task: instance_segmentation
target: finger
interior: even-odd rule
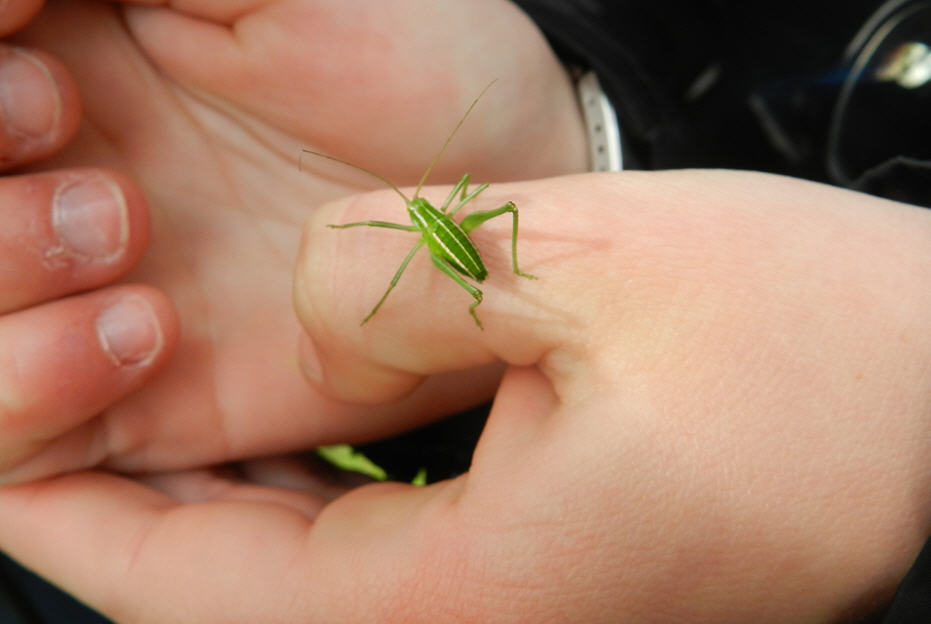
[[[125,176],[112,172],[93,170],[70,170],[0,179],[0,291],[0,313],[108,283],[127,271],[141,256],[148,238],[148,217],[145,202],[140,192]]]
[[[6,36],[18,30],[27,24],[41,8],[43,4],[42,0],[9,0],[4,2],[0,11],[0,36]]]
[[[295,282],[295,300],[298,314],[308,334],[301,349],[310,378],[334,396],[351,401],[385,401],[407,393],[428,375],[498,360],[517,365],[534,364],[556,348],[574,345],[579,351],[598,326],[598,294],[588,287],[592,279],[600,280],[605,291],[610,293],[611,272],[615,243],[603,233],[618,229],[618,209],[603,211],[591,190],[595,177],[583,176],[510,185],[494,185],[460,212],[493,209],[512,199],[520,211],[516,246],[521,271],[535,274],[540,279],[532,280],[513,273],[511,260],[512,220],[509,212],[487,222],[470,234],[488,269],[489,278],[480,284],[469,280],[483,291],[483,301],[475,310],[485,329],[478,329],[469,313],[472,296],[432,264],[426,247],[413,259],[384,304],[365,326],[358,323],[369,313],[418,235],[378,228],[328,229],[326,225],[374,219],[404,221],[396,199],[380,192],[321,207],[306,225]],[[549,365],[562,365],[575,358],[569,348],[567,361],[550,357]],[[443,188],[427,195],[445,196]]]
[[[80,104],[77,88],[62,64],[50,55],[37,50],[0,44],[0,168],[8,168],[30,162],[54,153],[68,141],[77,129],[80,117]]]
[[[305,471],[298,471],[296,466],[289,466],[286,470],[282,465],[258,467],[261,476],[271,483],[252,480],[249,474],[235,467],[178,471],[141,477],[139,481],[183,503],[195,503],[220,500],[275,504],[289,507],[303,514],[312,521],[327,503],[340,495],[324,488],[322,480],[313,478]],[[273,471],[274,475],[266,474]]]
[[[251,460],[238,463],[236,467],[243,477],[252,483],[304,492],[313,495],[319,499],[330,502],[355,487],[371,483],[371,479],[358,473],[337,471],[314,455],[299,459],[295,457],[279,457]]]
[[[285,563],[293,558],[309,522],[303,514],[280,505],[245,502],[212,502],[199,505],[180,505],[169,496],[129,480],[105,474],[81,473],[76,475],[0,490],[0,542],[7,553],[117,621],[151,622],[168,621],[224,621],[217,613],[225,602],[233,615],[237,607],[244,609],[241,621],[266,621],[247,600],[238,600],[257,590],[271,597],[279,593],[275,585],[292,585]],[[51,539],[67,549],[57,561],[49,549],[28,543],[38,539]],[[88,532],[78,543],[72,543],[77,526]],[[89,555],[97,562],[92,571],[82,560]],[[72,523],[60,522],[62,513],[73,514]],[[13,515],[29,515],[31,527]],[[261,521],[267,522],[264,538]],[[53,538],[51,532],[63,531]]]
[[[437,582],[432,565],[423,568],[424,558],[435,539],[427,539],[420,521],[436,503],[446,506],[451,489],[387,485],[369,486],[333,503],[312,523],[304,513],[278,501],[215,496],[201,503],[179,505],[173,498],[132,481],[104,473],[78,473],[72,475],[0,489],[0,549],[115,620],[139,622],[192,621],[254,622],[259,621],[381,621],[410,600],[412,574]]]
[[[125,0],[118,0],[123,4],[162,9],[161,18],[169,19],[175,17],[186,20],[192,20],[192,18],[224,24],[232,24],[239,18],[268,4],[269,0]],[[152,15],[156,15],[153,10]]]
[[[94,465],[104,457],[107,450],[105,428],[95,426],[91,419],[108,405],[138,387],[165,363],[178,334],[177,321],[170,303],[159,291],[143,286],[122,286],[49,303],[0,318],[0,442],[0,481],[5,483],[43,475],[54,471]]]
[[[372,483],[372,480],[356,473],[336,473],[312,454],[307,454],[309,459],[287,456],[250,460],[228,465],[222,468],[172,472],[140,477],[140,481],[164,493],[181,502],[199,502],[218,498],[275,502],[292,506],[312,518],[328,503],[356,487]],[[346,474],[352,479],[342,479]]]

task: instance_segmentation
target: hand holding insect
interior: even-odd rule
[[[438,322],[450,299],[398,298],[399,314],[385,315],[380,332],[361,332],[345,313],[345,283],[358,283],[367,270],[338,257],[339,237],[327,235],[320,224],[389,211],[386,192],[324,206],[307,226],[295,291],[299,316],[309,336],[305,362],[315,359],[314,385],[335,398],[363,402],[393,402],[429,376],[500,360],[508,364],[468,475],[418,491],[398,490],[391,513],[380,506],[391,496],[376,489],[352,499],[340,519],[397,517],[397,533],[412,538],[391,552],[409,552],[425,534],[437,538],[423,546],[428,558],[488,587],[540,587],[537,605],[548,616],[560,608],[552,582],[587,597],[571,611],[575,620],[614,621],[617,613],[655,613],[684,621],[818,621],[903,574],[926,538],[931,509],[908,494],[928,490],[926,441],[929,434],[931,328],[931,214],[851,192],[783,178],[732,172],[630,172],[618,175],[587,175],[496,185],[485,192],[498,198],[517,197],[534,215],[533,263],[548,277],[512,297],[498,292],[483,311],[488,330],[479,334],[460,324]],[[392,261],[396,248],[370,251],[369,265]],[[520,565],[494,566],[484,554],[510,553]],[[799,595],[797,570],[819,581]],[[773,596],[785,596],[777,615],[772,615]],[[522,611],[515,622],[546,618]],[[445,592],[423,591],[447,605]],[[667,579],[699,579],[670,587]],[[857,573],[837,575],[838,564]]]
[[[661,614],[662,621],[826,622],[869,599],[887,596],[925,541],[929,524],[927,449],[931,395],[927,373],[931,343],[931,217],[926,211],[785,178],[717,171],[577,176],[495,186],[486,193],[517,198],[534,213],[534,230],[555,233],[535,240],[531,259],[548,277],[513,296],[488,297],[486,332],[475,332],[469,323],[437,323],[450,301],[396,298],[404,314],[384,315],[380,332],[361,332],[342,307],[367,269],[335,252],[342,239],[321,226],[397,209],[386,192],[323,205],[307,228],[294,291],[300,319],[318,348],[317,388],[332,399],[390,401],[428,374],[425,400],[438,400],[448,386],[464,388],[478,401],[492,396],[465,372],[439,375],[497,360],[509,363],[468,475],[419,489],[395,483],[364,486],[331,502],[315,483],[282,474],[200,469],[148,474],[142,482],[107,470],[77,471],[55,478],[0,489],[0,547],[119,621],[290,622],[450,621],[506,622],[551,621],[617,622],[617,614]],[[408,409],[330,416],[328,426],[405,427]],[[369,263],[394,262],[399,249],[371,249]]]
[[[363,325],[371,319],[383,304],[420,248],[426,246],[434,265],[469,293],[475,299],[468,309],[478,328],[484,328],[474,309],[483,301],[483,292],[463,278],[468,277],[480,283],[487,277],[488,272],[476,247],[468,235],[473,230],[493,218],[509,212],[512,216],[511,256],[513,273],[522,277],[535,280],[535,276],[522,272],[518,266],[516,247],[519,221],[517,205],[510,201],[496,209],[475,212],[467,216],[459,223],[453,220],[456,213],[488,187],[487,183],[482,184],[470,193],[467,188],[471,177],[466,173],[453,188],[439,210],[419,195],[431,171],[469,114],[494,81],[491,82],[472,102],[422,176],[412,198],[408,197],[390,181],[375,173],[332,156],[305,149],[302,153],[330,159],[358,169],[384,182],[404,200],[412,225],[372,220],[337,225],[328,223],[329,228],[343,229],[362,226],[392,229],[420,233],[420,239],[406,256],[391,280],[388,288],[372,310],[361,320]],[[457,204],[449,209],[455,199]]]

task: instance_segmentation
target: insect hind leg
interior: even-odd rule
[[[516,246],[518,233],[519,221],[518,210],[514,202],[510,201],[498,208],[484,211],[477,211],[466,216],[460,223],[461,228],[467,233],[472,231],[491,219],[506,213],[511,213],[512,219],[511,251],[513,272],[517,275],[530,279],[537,279],[533,275],[520,271],[518,264]]]
[[[452,189],[440,208],[441,212],[445,213],[457,194],[460,194],[460,199],[466,195],[468,186],[470,179],[470,174],[466,173],[460,179]]]
[[[483,301],[483,295],[482,291],[465,280],[448,261],[431,253],[431,259],[434,265],[453,280],[470,294],[475,300],[469,307],[469,312],[479,329],[483,329],[483,326],[474,309]]]
[[[402,262],[392,279],[388,288],[374,307],[365,318],[361,321],[360,325],[363,325],[371,319],[380,308],[387,298],[390,293],[397,284],[401,276],[416,253],[423,245],[425,241],[421,240],[414,246]]]

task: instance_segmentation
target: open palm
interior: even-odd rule
[[[580,150],[566,147],[558,121],[573,104],[564,76],[530,22],[503,0],[462,3],[407,1],[385,3],[316,1],[175,3],[179,8],[85,1],[51,2],[16,42],[51,52],[64,62],[79,86],[84,112],[82,126],[68,148],[40,167],[106,166],[128,173],[139,183],[151,207],[151,247],[127,280],[155,285],[169,296],[181,317],[181,340],[169,365],[149,385],[109,408],[94,424],[106,431],[107,447],[97,453],[78,453],[86,464],[101,462],[123,469],[177,468],[329,441],[380,435],[489,396],[494,375],[478,371],[470,384],[436,385],[390,408],[395,419],[373,418],[373,409],[335,403],[307,387],[297,366],[294,347],[298,329],[290,301],[291,274],[302,223],[314,207],[336,197],[378,186],[372,180],[331,163],[307,162],[300,172],[296,160],[303,146],[328,152],[378,171],[399,184],[414,184],[470,100],[493,78],[499,79],[437,167],[431,182],[450,182],[467,170],[480,180],[545,176],[570,169]],[[376,294],[388,276],[373,270],[369,291]]]

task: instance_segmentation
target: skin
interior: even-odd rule
[[[11,281],[4,284],[5,312],[17,311],[8,332],[35,335],[21,348],[35,350],[35,361],[59,361],[82,396],[60,399],[57,377],[36,370],[19,381],[31,409],[13,408],[10,420],[34,422],[41,413],[42,427],[0,437],[0,483],[97,465],[126,470],[178,469],[332,442],[373,439],[481,401],[493,392],[500,369],[473,371],[468,384],[443,383],[403,404],[374,409],[337,403],[306,384],[297,365],[295,338],[300,332],[291,304],[291,276],[303,222],[316,205],[380,184],[322,159],[296,170],[301,147],[314,148],[375,168],[371,154],[403,154],[379,170],[402,184],[414,184],[467,106],[494,75],[504,86],[487,95],[431,179],[455,183],[466,168],[485,179],[545,176],[584,168],[584,146],[569,80],[531,22],[504,2],[477,2],[452,21],[466,28],[488,10],[501,13],[493,28],[474,29],[493,41],[508,32],[510,56],[476,65],[463,51],[435,44],[446,33],[418,28],[414,19],[434,20],[455,18],[454,3],[394,2],[388,20],[371,20],[370,2],[304,2],[238,3],[233,19],[230,2],[183,2],[176,8],[96,2],[56,2],[23,28],[26,2],[18,1],[5,9],[13,42],[53,54],[64,64],[48,62],[58,77],[58,97],[47,93],[44,106],[62,110],[57,130],[31,158],[49,156],[31,167],[51,176],[71,176],[74,167],[94,167],[90,175],[111,175],[124,189],[130,224],[125,253],[112,260],[85,266],[66,261],[49,273],[28,249],[5,251]],[[77,312],[60,307],[64,297],[92,320],[100,305],[95,298],[117,278],[135,293],[136,283],[155,287],[144,292],[164,335],[162,352],[142,370],[84,373],[79,363],[99,355],[92,323],[85,326],[86,340],[66,349],[46,335],[27,307],[46,306],[49,324],[68,328]],[[421,48],[448,48],[449,58],[432,57],[452,72],[438,82],[418,69]],[[46,219],[56,182],[45,177],[47,188],[28,203],[36,219]],[[6,212],[20,218],[3,235],[19,241],[30,226],[10,201]],[[541,117],[555,133],[529,135],[524,116]],[[8,177],[3,182],[16,194],[34,178]],[[490,150],[499,135],[511,137],[509,150]],[[539,153],[536,161],[517,156],[527,148]],[[343,50],[326,64],[312,59]],[[366,91],[381,83],[378,99]],[[577,147],[564,153],[556,147],[563,143]],[[127,395],[149,378],[144,390]],[[359,79],[344,85],[347,74]]]
[[[927,451],[931,409],[931,289],[931,215],[928,211],[811,183],[753,173],[687,171],[568,177],[488,188],[489,206],[511,197],[522,207],[522,262],[541,279],[529,283],[509,273],[508,225],[492,222],[476,232],[477,245],[491,256],[481,332],[472,327],[459,289],[417,261],[365,333],[352,322],[369,304],[365,297],[339,297],[342,283],[378,292],[378,279],[367,267],[345,260],[346,236],[324,228],[324,223],[383,217],[390,212],[390,192],[330,204],[314,214],[305,231],[295,290],[298,312],[310,336],[304,345],[309,377],[333,396],[349,400],[391,401],[411,391],[426,376],[498,359],[509,364],[469,474],[455,481],[394,496],[395,512],[419,531],[389,548],[423,557],[415,591],[441,609],[446,583],[482,594],[487,609],[475,621],[521,621],[554,617],[560,621],[835,622],[881,603],[901,578],[928,535],[931,512],[924,493],[931,482]],[[332,505],[323,519],[350,523],[354,513],[372,514],[386,503],[370,499],[378,490],[364,490]],[[406,241],[383,238],[373,264],[381,267],[406,250]]]
[[[45,250],[49,204],[62,175],[107,175],[124,193],[128,235],[105,263],[70,257],[42,273],[47,256],[0,244],[8,277],[0,335],[18,340],[0,359],[0,457],[8,486],[0,490],[0,548],[118,621],[286,622],[549,621],[833,622],[884,599],[900,579],[929,532],[927,439],[931,432],[931,216],[920,209],[791,179],[736,172],[679,172],[551,177],[580,170],[584,144],[567,81],[531,24],[505,3],[384,3],[392,19],[367,20],[367,2],[192,3],[126,9],[101,3],[53,2],[22,30],[38,5],[13,1],[0,14],[0,30],[57,55],[73,76],[50,60],[61,114],[40,140],[5,139],[0,149],[39,171],[0,180],[0,205],[14,241],[30,235]],[[467,169],[478,179],[541,178],[530,182],[492,185],[481,197],[488,207],[513,199],[521,208],[521,264],[541,279],[532,283],[510,273],[508,220],[493,220],[473,234],[489,268],[480,333],[466,312],[468,296],[421,258],[414,260],[392,297],[363,330],[357,325],[412,242],[403,232],[328,230],[325,223],[397,219],[403,208],[391,191],[340,199],[366,181],[329,167],[300,176],[289,159],[308,144],[412,185],[423,170],[414,157],[441,140],[490,71],[522,88],[491,93],[462,130],[435,181],[451,183]],[[280,458],[249,462],[236,475],[212,468],[224,461],[397,431],[494,393],[495,405],[468,475],[424,488],[379,483],[345,492]],[[120,366],[94,331],[100,312],[127,295],[149,313],[148,333],[119,340],[151,355]],[[292,295],[303,332],[297,362],[287,279],[299,249]],[[423,49],[444,51],[436,66],[462,70],[431,74],[418,63]],[[526,114],[552,115],[546,136],[527,134]],[[490,48],[499,26],[510,42],[485,61],[470,52]],[[77,84],[85,112],[73,142],[49,160],[78,125]],[[553,135],[577,149],[547,151]],[[434,21],[471,36],[416,26]],[[424,189],[428,199],[443,199],[447,186]],[[122,241],[120,228],[104,227],[105,240]],[[380,83],[378,104],[360,97]],[[299,245],[296,232],[312,207]]]

